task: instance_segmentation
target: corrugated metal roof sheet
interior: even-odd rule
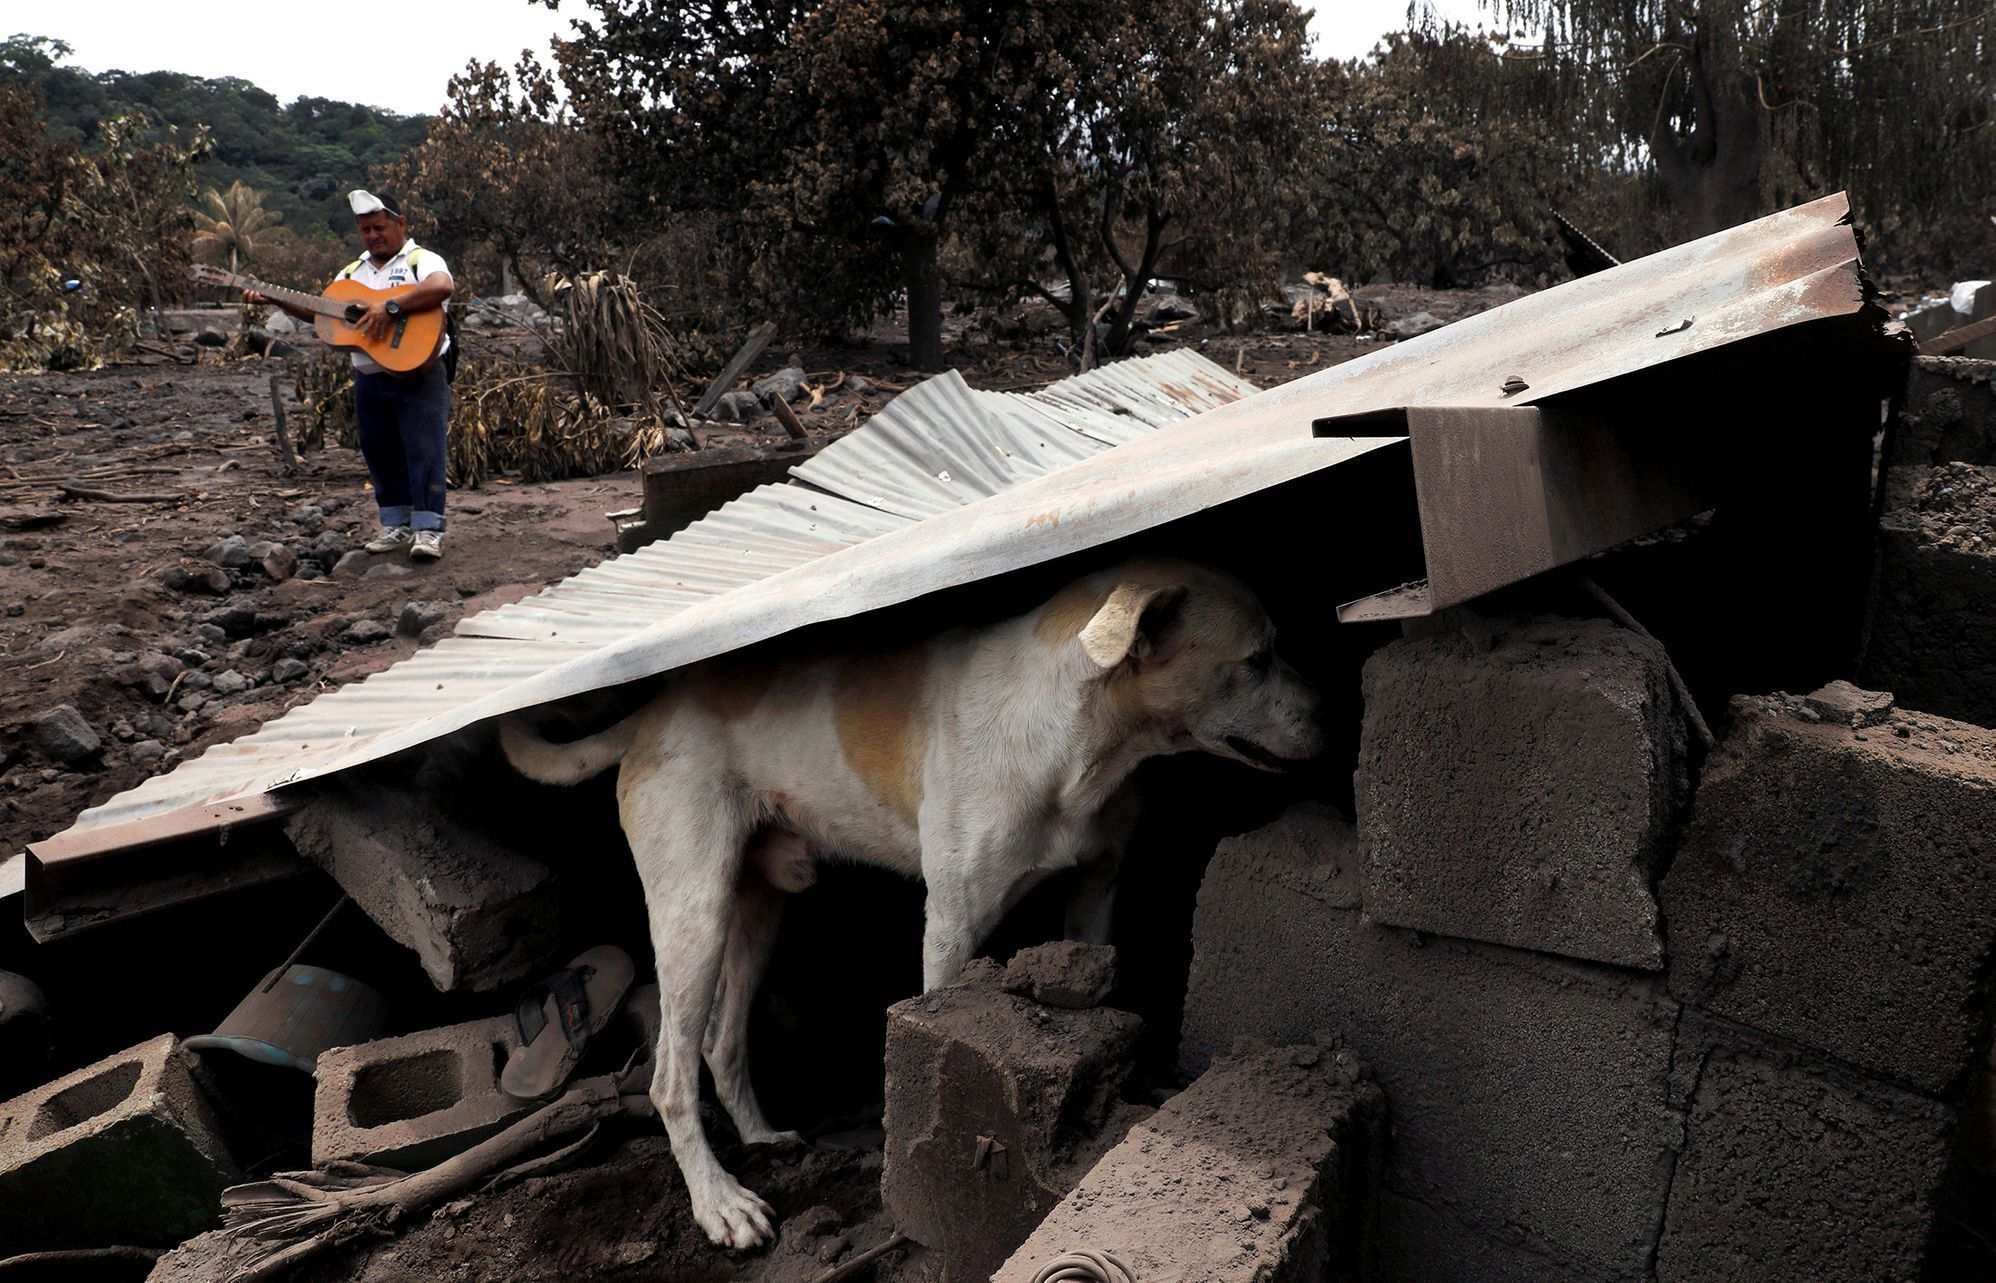
[[[520,681],[633,636],[704,602],[1113,448],[1104,419],[1147,436],[1156,425],[1192,415],[1255,390],[1196,353],[1182,351],[1102,368],[1030,396],[972,390],[955,371],[929,379],[895,398],[855,431],[791,472],[806,483],[760,486],[667,539],[578,573],[535,596],[464,619],[449,639],[381,672],[349,684],[84,812],[68,833],[78,835],[202,802],[259,790],[319,769],[390,730],[404,730],[446,710],[492,697]],[[1064,427],[1046,393],[1080,383],[1077,399],[1094,432]]]
[[[917,398],[797,470],[813,484],[763,487],[653,548],[583,573],[536,598],[468,620],[458,636],[85,813],[71,833],[32,848],[42,862],[75,856],[74,834],[109,843],[106,829],[195,800],[247,794],[357,766],[508,712],[659,673],[820,622],[845,618],[1108,543],[1333,466],[1402,438],[1313,435],[1322,420],[1410,406],[1524,405],[1798,324],[1864,314],[1867,300],[1846,200],[1838,195],[1575,281],[1269,391],[1227,402],[1242,386],[1218,367],[1186,354],[1110,367],[1025,397],[973,393],[947,377],[920,386]],[[1168,415],[1172,404],[1217,406],[1188,420],[1131,435],[1123,425]],[[929,430],[912,412],[924,403],[964,418],[960,431]]]

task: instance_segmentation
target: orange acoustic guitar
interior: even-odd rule
[[[273,299],[279,299],[314,314],[316,332],[331,345],[359,348],[389,373],[402,374],[418,372],[435,359],[445,332],[445,314],[440,307],[398,317],[386,336],[375,340],[364,336],[356,325],[371,304],[403,295],[416,287],[414,283],[383,289],[372,288],[351,280],[335,280],[321,296],[275,286],[212,266],[197,264],[189,268],[188,276],[197,283],[252,290]]]

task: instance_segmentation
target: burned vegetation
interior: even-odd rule
[[[422,121],[304,99],[263,133],[347,145],[358,173],[330,188],[243,151],[226,84],[79,72],[45,39],[0,48],[0,357],[0,733],[0,1276],[202,1283],[523,1279],[1162,1283],[1166,1280],[1969,1278],[1996,1272],[1996,1052],[1989,997],[1996,950],[1996,300],[1986,208],[1989,16],[1847,2],[1782,9],[1500,5],[1549,41],[1416,28],[1347,63],[1313,54],[1307,16],[1281,0],[1023,8],[593,2],[546,58],[467,69]],[[452,263],[448,554],[419,561],[377,531],[349,354],[313,323],[181,282],[186,261],[315,291],[347,258],[313,213],[363,181],[407,194],[411,226]]]

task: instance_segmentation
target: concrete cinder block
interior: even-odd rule
[[[1924,471],[1912,485],[1912,498],[1882,515],[1878,530],[1877,592],[1862,679],[1871,688],[1892,691],[1902,706],[1987,726],[1996,726],[1996,621],[1996,467],[1951,462]]]
[[[1761,1036],[1687,1011],[1680,1036],[1677,1087],[1687,1106],[1686,1138],[1677,1163],[1659,1246],[1656,1276],[1660,1283],[1800,1279],[1839,1281],[1922,1278],[1933,1215],[1933,1198],[1946,1166],[1953,1109],[1901,1089],[1840,1069]]]
[[[886,1133],[882,1197],[899,1229],[942,1255],[946,1281],[986,1280],[1117,1137],[1128,1107],[1119,1108],[1116,1094],[1128,1075],[1142,1022],[1132,1014],[1106,1009],[1058,1010],[1001,991],[998,965],[980,959],[957,983],[898,1004],[888,1011]]]
[[[318,1061],[312,1153],[315,1166],[346,1159],[413,1171],[431,1166],[491,1136],[537,1106],[538,1102],[516,1100],[499,1089],[498,1074],[518,1038],[513,1016],[502,1016],[329,1050]]]
[[[1050,1262],[1082,1245],[1115,1256],[1140,1279],[1316,1283],[1363,1278],[1373,1168],[1383,1136],[1385,1097],[1360,1075],[1356,1058],[1343,1048],[1312,1044],[1247,1053],[1214,1067],[1129,1132],[1051,1213],[993,1278],[993,1283],[1031,1283]]]
[[[1996,934],[1996,732],[1899,710],[1863,730],[1819,720],[1814,705],[1786,696],[1736,698],[1731,727],[1705,767],[1683,848],[1661,888],[1671,941],[1671,993],[1721,1017],[1789,1039],[1872,1073],[1938,1096],[1952,1092],[1974,1063],[1986,1016],[1985,986]]]
[[[1886,485],[1886,507],[1896,509],[1909,503],[1934,466],[1945,463],[1996,464],[1996,361],[1946,356],[1915,358],[1909,371],[1906,395],[1892,449],[1891,466]]]
[[[1652,881],[1672,841],[1687,784],[1683,726],[1660,645],[1606,621],[1546,618],[1482,620],[1476,632],[1403,639],[1376,652],[1364,667],[1364,717],[1355,789],[1367,911],[1382,923],[1632,967],[1661,968],[1663,950]]]
[[[387,934],[416,952],[427,975],[439,990],[493,990],[523,978],[543,961],[553,944],[558,924],[557,886],[548,868],[471,825],[444,816],[419,799],[393,790],[342,791],[318,799],[286,820],[286,832],[299,853],[326,870]]]
[[[1265,829],[1221,843],[1200,889],[1181,1049],[1182,1069],[1195,1073],[1239,1037],[1295,1040],[1338,1031],[1388,1094],[1394,1119],[1382,1177],[1413,1223],[1396,1245],[1381,1242],[1381,1263],[1397,1259],[1404,1272],[1380,1278],[1458,1277],[1441,1233],[1419,1228],[1424,1208],[1448,1215],[1452,1225],[1596,1279],[1641,1279],[1648,1269],[1679,1125],[1667,1099],[1675,1011],[1658,978],[1496,946],[1430,937],[1373,923],[1362,914],[1354,832],[1323,807],[1298,807]]]
[[[1371,1240],[1375,1249],[1374,1278],[1382,1280],[1473,1280],[1477,1283],[1598,1283],[1599,1274],[1565,1259],[1544,1255],[1524,1242],[1525,1235],[1494,1236],[1468,1226],[1445,1205],[1424,1203],[1390,1188],[1379,1191]]]
[[[0,1257],[30,1251],[122,1244],[169,1245],[200,1231],[218,1219],[220,1193],[238,1174],[222,1141],[215,1115],[194,1081],[172,1035],[167,1034],[0,1104]]]

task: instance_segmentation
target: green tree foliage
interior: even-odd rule
[[[196,252],[225,256],[229,270],[233,272],[243,263],[255,257],[274,220],[263,204],[265,194],[236,181],[223,193],[210,186],[203,197],[208,213],[194,215],[196,230],[192,244]]]
[[[48,137],[89,147],[106,121],[140,111],[157,127],[186,133],[207,126],[213,145],[203,176],[218,189],[237,181],[267,193],[265,205],[276,220],[301,237],[351,238],[352,220],[343,195],[375,167],[392,162],[423,139],[428,120],[330,99],[302,97],[287,105],[247,81],[231,78],[205,79],[172,72],[85,71],[62,64],[71,51],[60,40],[18,34],[0,41],[0,85],[26,84],[39,90]]]
[[[1680,233],[1705,233],[1839,187],[1852,191],[1861,219],[1904,257],[1918,243],[1945,254],[1949,236],[1975,228],[1985,237],[1988,196],[1996,184],[1996,7],[1975,0],[1484,0],[1499,17],[1546,32],[1542,57],[1557,83],[1561,107],[1551,118],[1578,162],[1604,170],[1637,167],[1651,177]]]

